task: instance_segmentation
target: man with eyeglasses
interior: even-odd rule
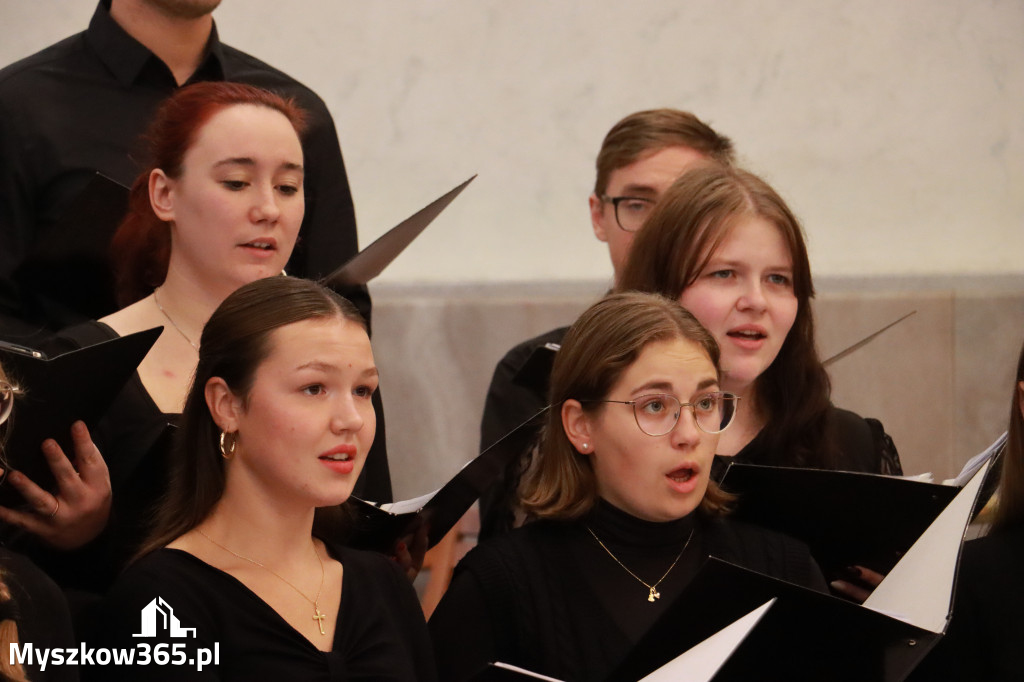
[[[635,232],[640,229],[663,192],[683,173],[699,163],[711,160],[732,165],[734,157],[732,142],[689,112],[664,108],[633,113],[616,123],[606,135],[596,161],[596,178],[594,191],[588,199],[594,236],[607,244],[615,280],[626,261]],[[568,327],[562,327],[521,343],[510,350],[497,365],[488,391],[481,427],[481,450],[488,447],[545,406],[547,381],[526,383],[516,377],[536,350],[548,344],[559,344]],[[481,498],[481,539],[504,532],[514,526],[514,500],[521,463],[518,459],[509,466],[503,479],[494,484]]]

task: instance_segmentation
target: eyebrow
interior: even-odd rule
[[[672,390],[673,387],[671,383],[663,380],[656,380],[644,384],[632,391],[632,395],[638,395],[650,390],[657,390],[666,392]]]
[[[716,257],[713,254],[707,261],[706,267],[727,267],[730,269],[739,269],[739,266],[746,266],[745,262],[739,260]],[[788,272],[792,273],[794,269],[792,265],[773,265],[765,268],[765,270]]]
[[[651,390],[656,390],[666,392],[672,391],[673,387],[671,383],[663,380],[656,380],[647,383],[639,387],[632,392],[632,395],[641,395],[645,392]],[[698,383],[694,392],[700,391],[718,384],[718,378],[706,378]]]
[[[700,382],[699,382],[696,388],[697,391],[703,390],[712,386],[718,385],[718,378],[708,378]]]
[[[214,164],[214,168],[229,165],[235,165],[251,167],[256,165],[256,161],[250,157],[231,157],[219,161]],[[299,171],[304,173],[304,167],[300,164],[289,162],[283,162],[278,169]]]
[[[298,366],[296,370],[303,370],[307,369],[326,372],[334,372],[339,371],[339,368],[333,364],[317,360],[313,360]],[[375,365],[362,371],[360,376],[379,376],[379,370]]]
[[[655,188],[649,185],[639,184],[628,184],[622,188],[620,196],[638,196],[641,198],[647,198],[643,195],[657,196],[658,192]]]

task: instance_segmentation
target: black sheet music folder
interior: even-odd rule
[[[10,380],[25,391],[17,399],[7,427],[9,431],[4,450],[9,469],[19,470],[41,487],[50,488],[55,482],[39,447],[48,437],[56,440],[68,457],[73,460],[75,455],[70,434],[71,424],[80,419],[90,428],[94,427],[160,335],[162,326],[131,334],[49,358],[44,353],[0,341],[0,360]],[[17,506],[24,501],[12,486],[0,484],[0,505]]]

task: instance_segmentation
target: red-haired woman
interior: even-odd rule
[[[118,270],[119,299],[126,307],[102,319],[65,330],[56,345],[80,347],[157,326],[165,329],[94,435],[108,461],[113,489],[113,508],[106,532],[82,551],[90,558],[72,562],[62,555],[39,555],[63,586],[102,592],[144,531],[148,510],[165,489],[167,465],[162,437],[180,413],[198,357],[198,341],[204,323],[225,298],[244,284],[281,273],[296,243],[304,213],[302,136],[305,114],[295,103],[268,91],[237,83],[214,82],[191,85],[176,92],[160,107],[148,131],[149,162],[132,187],[128,214],[111,244]],[[386,478],[386,461],[371,459],[370,469],[381,463]]]

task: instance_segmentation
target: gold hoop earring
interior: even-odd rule
[[[235,452],[237,439],[233,437],[228,441],[228,432],[221,432],[219,440],[220,451],[222,456],[225,460],[231,460]]]

